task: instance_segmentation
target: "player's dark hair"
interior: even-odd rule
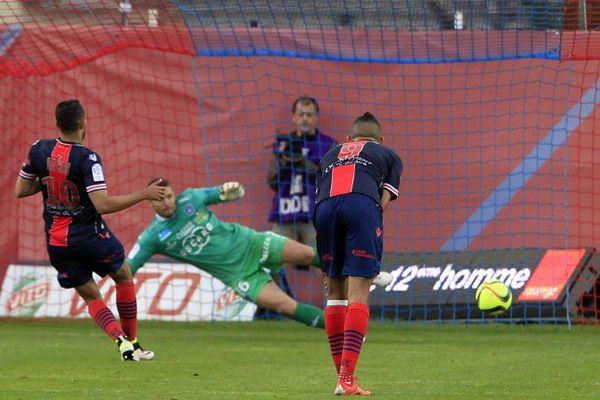
[[[296,109],[298,104],[307,105],[313,104],[314,105],[316,114],[319,114],[319,106],[317,101],[314,97],[302,96],[297,98],[294,102],[292,106],[292,111],[293,115],[296,111]]]
[[[356,119],[354,122],[355,124],[361,122],[372,122],[381,127],[380,123],[379,122],[374,115],[369,112],[365,112],[365,113],[357,118]]]
[[[149,186],[153,183],[159,180],[161,181],[157,183],[158,186],[165,187],[170,187],[170,183],[165,179],[160,177],[156,178],[154,178],[149,181],[146,186]]]
[[[379,140],[381,139],[381,134],[380,130],[381,126],[379,122],[375,116],[369,112],[365,112],[365,113],[357,118],[356,119],[353,124],[353,131],[352,138],[361,137],[368,137],[373,138]]]
[[[72,99],[64,101],[57,104],[55,112],[57,127],[64,132],[74,132],[81,128],[84,120],[85,114],[84,108],[77,99]]]

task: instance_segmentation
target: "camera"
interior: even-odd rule
[[[297,138],[292,135],[276,135],[276,142],[274,146],[274,154],[281,156],[283,155],[287,157],[291,160],[296,161],[302,158],[303,154],[304,142],[302,138]]]

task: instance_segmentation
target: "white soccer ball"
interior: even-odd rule
[[[373,281],[373,284],[380,287],[384,287],[390,284],[392,280],[392,274],[386,271],[380,271],[379,275],[376,276]]]

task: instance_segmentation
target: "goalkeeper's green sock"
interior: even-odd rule
[[[324,329],[324,314],[323,310],[308,304],[302,303],[297,303],[297,307],[294,313],[291,318],[308,326],[316,328]]]

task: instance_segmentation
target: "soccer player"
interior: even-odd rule
[[[84,109],[78,100],[67,100],[57,104],[55,112],[56,124],[60,132],[60,138],[38,140],[31,146],[28,156],[21,169],[15,185],[16,198],[28,197],[42,191],[47,249],[51,263],[58,272],[58,281],[62,288],[74,288],[86,303],[91,316],[96,322],[117,344],[123,360],[135,361],[153,359],[155,353],[143,349],[137,340],[137,310],[136,293],[131,273],[127,266],[123,266],[124,254],[123,247],[100,215],[124,210],[144,200],[161,200],[167,191],[156,182],[139,191],[125,195],[113,196],[108,194],[100,156],[82,145],[86,134],[86,118]],[[120,323],[103,301],[98,287],[92,276],[92,271],[101,276],[110,275],[116,285],[117,308],[120,318]]]
[[[370,395],[370,392],[359,387],[354,377],[354,373],[368,325],[369,314],[368,295],[373,278],[379,273],[383,247],[383,211],[391,201],[397,198],[400,178],[402,171],[402,162],[394,151],[382,145],[381,126],[373,114],[365,113],[354,121],[347,142],[337,146],[325,155],[320,163],[317,179],[317,204],[315,214],[315,225],[317,233],[317,246],[322,268],[327,277],[328,291],[325,324],[332,356],[338,376],[338,380],[334,393],[338,395]]]
[[[244,194],[244,188],[237,182],[227,182],[222,185],[208,188],[187,188],[177,196],[170,185],[164,178],[158,185],[166,187],[166,196],[161,200],[152,200],[151,204],[156,213],[154,220],[141,234],[129,254],[126,261],[134,275],[156,252],[192,265],[209,273],[234,290],[241,296],[259,306],[281,314],[312,327],[324,328],[324,314],[322,310],[314,306],[298,302],[285,293],[274,283],[270,274],[263,269],[278,270],[285,263],[304,265],[320,265],[315,249],[272,232],[259,232],[239,224],[222,222],[206,207],[210,205],[240,199]]]

